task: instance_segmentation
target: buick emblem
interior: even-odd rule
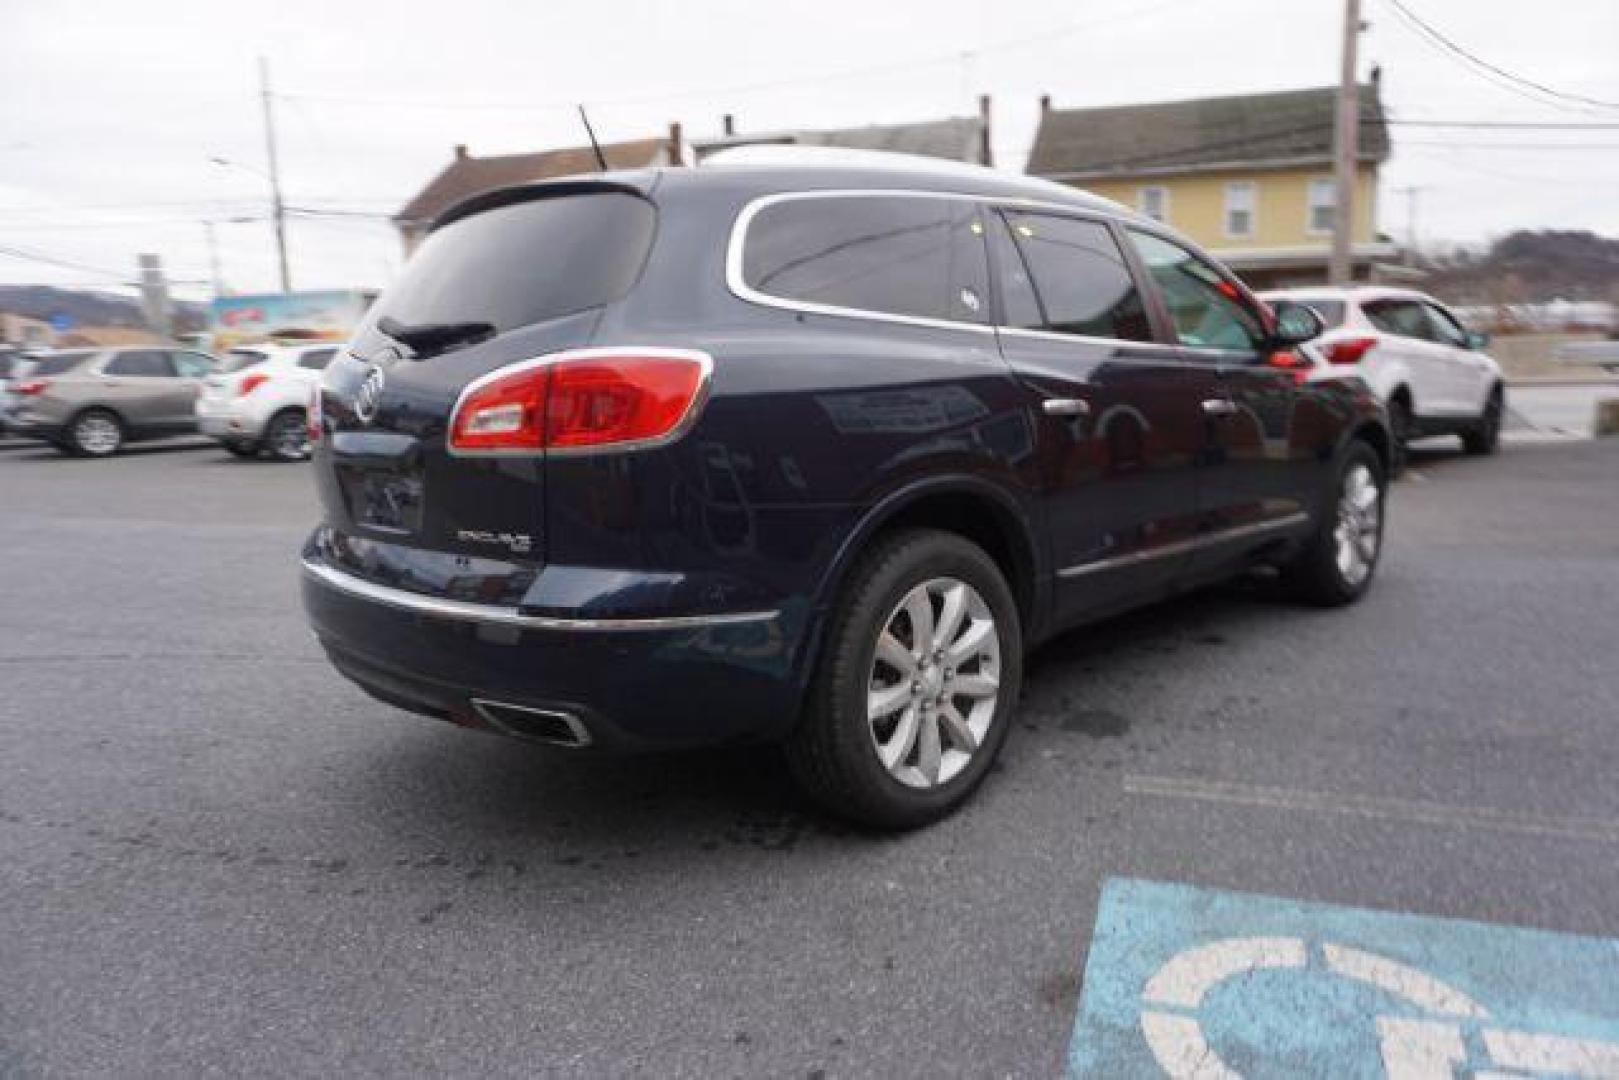
[[[373,367],[363,380],[355,396],[353,409],[357,419],[364,424],[370,424],[377,414],[385,379],[383,369]]]

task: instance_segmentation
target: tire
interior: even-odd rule
[[[221,444],[227,452],[238,458],[249,459],[255,458],[260,450],[256,443],[244,443],[226,442]]]
[[[1409,462],[1409,444],[1414,424],[1413,412],[1410,399],[1403,391],[1390,398],[1387,408],[1390,437],[1390,460],[1387,472],[1390,479],[1397,478],[1403,474]]]
[[[786,746],[789,768],[808,795],[830,812],[864,826],[888,830],[912,829],[946,817],[974,791],[995,760],[1011,725],[1021,682],[1022,644],[1019,611],[1008,584],[994,561],[980,548],[954,533],[909,529],[880,539],[855,567],[832,615],[804,714]],[[913,611],[919,612],[924,597],[930,622],[959,607],[958,632],[950,639],[965,650],[953,665],[942,651],[916,662]],[[867,719],[872,699],[878,699],[876,719]],[[888,649],[879,649],[879,639],[890,639]]]
[[[1351,443],[1337,472],[1330,502],[1325,503],[1315,532],[1293,561],[1282,568],[1283,581],[1294,595],[1309,603],[1324,607],[1341,606],[1357,601],[1369,588],[1381,555],[1385,520],[1386,478],[1381,459],[1369,444],[1358,441]],[[1353,493],[1365,491],[1364,483],[1372,485],[1372,502],[1365,503],[1366,496]],[[1351,511],[1345,508],[1350,502],[1356,507]]]
[[[1483,413],[1475,425],[1461,435],[1462,444],[1467,455],[1486,456],[1497,452],[1504,411],[1504,396],[1501,386],[1493,387]]]
[[[288,408],[275,413],[266,424],[261,444],[273,460],[280,462],[305,461],[310,455],[310,447],[307,422],[304,410],[297,408]]]
[[[66,449],[75,456],[90,457],[108,457],[118,453],[126,439],[122,422],[116,414],[107,409],[91,408],[78,413],[68,425],[64,437]]]

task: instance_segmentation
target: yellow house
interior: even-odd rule
[[[1172,225],[1218,256],[1257,288],[1325,282],[1336,199],[1332,168],[1335,89],[1325,88],[1106,108],[1058,110],[1042,97],[1041,121],[1027,172],[1081,187]],[[1352,259],[1357,280],[1374,280],[1398,272],[1387,264],[1399,254],[1395,245],[1377,238],[1378,169],[1390,152],[1376,74],[1371,83],[1360,87],[1361,120],[1353,214]]]

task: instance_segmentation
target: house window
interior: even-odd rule
[[[1334,179],[1311,179],[1308,188],[1308,207],[1307,228],[1309,232],[1317,234],[1330,233],[1334,227],[1336,212],[1336,185]]]
[[[1161,186],[1146,186],[1138,189],[1137,208],[1141,214],[1156,221],[1167,222],[1168,216],[1168,190]]]
[[[1230,237],[1250,237],[1254,231],[1256,191],[1254,182],[1244,181],[1229,183],[1225,186],[1225,234]]]

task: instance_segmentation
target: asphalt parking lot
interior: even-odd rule
[[[371,701],[327,668],[298,611],[295,552],[315,513],[305,468],[240,462],[212,447],[137,448],[113,461],[76,461],[21,445],[0,452],[0,1075],[280,1074],[1058,1075],[1064,1069],[1104,882],[1133,878],[1610,938],[1619,928],[1619,440],[1508,447],[1494,460],[1430,449],[1394,491],[1388,549],[1376,589],[1357,608],[1329,613],[1286,605],[1256,581],[1204,593],[1060,639],[1033,658],[1020,727],[979,797],[948,823],[904,838],[852,835],[805,808],[768,752],[584,761],[412,718]]]

